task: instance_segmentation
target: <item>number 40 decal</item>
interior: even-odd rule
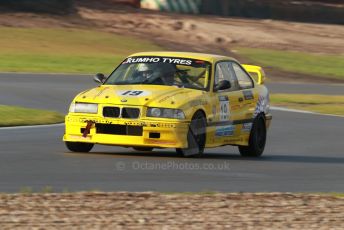
[[[220,121],[230,120],[229,119],[230,113],[229,105],[229,101],[220,101]]]

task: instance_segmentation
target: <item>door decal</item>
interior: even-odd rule
[[[228,125],[226,126],[216,127],[216,131],[215,136],[224,137],[229,136],[233,136],[235,131],[235,126],[233,125]]]
[[[224,121],[229,120],[230,115],[230,111],[229,102],[228,96],[219,96],[220,106],[220,121]]]
[[[254,99],[253,92],[250,90],[244,90],[243,93],[245,101],[246,100],[250,100]]]
[[[242,126],[241,132],[246,133],[250,133],[252,127],[252,123],[243,123]]]
[[[254,117],[255,117],[260,113],[265,112],[263,113],[268,114],[269,112],[270,107],[269,94],[267,93],[264,95],[259,95],[258,99],[254,113]]]

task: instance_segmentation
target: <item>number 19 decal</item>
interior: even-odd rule
[[[148,91],[136,90],[120,90],[122,91],[117,91],[117,95],[122,96],[138,97],[147,96],[151,94],[152,93]]]
[[[122,95],[124,95],[137,96],[143,93],[143,91],[134,91],[128,90],[130,91],[127,91],[121,94]]]

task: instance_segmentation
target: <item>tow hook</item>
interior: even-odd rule
[[[90,128],[91,129],[94,123],[93,121],[87,121],[87,124],[84,131],[82,136],[83,136],[85,139],[90,132]]]

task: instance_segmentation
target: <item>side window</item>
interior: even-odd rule
[[[231,91],[239,89],[238,82],[231,68],[231,63],[229,62],[220,62],[216,64],[215,75],[214,82],[214,86],[215,86],[221,81],[226,80],[230,82],[231,83],[231,87],[229,90]]]
[[[253,83],[251,79],[248,75],[238,64],[233,62],[232,65],[235,73],[238,80],[238,81],[240,88],[244,89],[251,88],[253,87]]]

